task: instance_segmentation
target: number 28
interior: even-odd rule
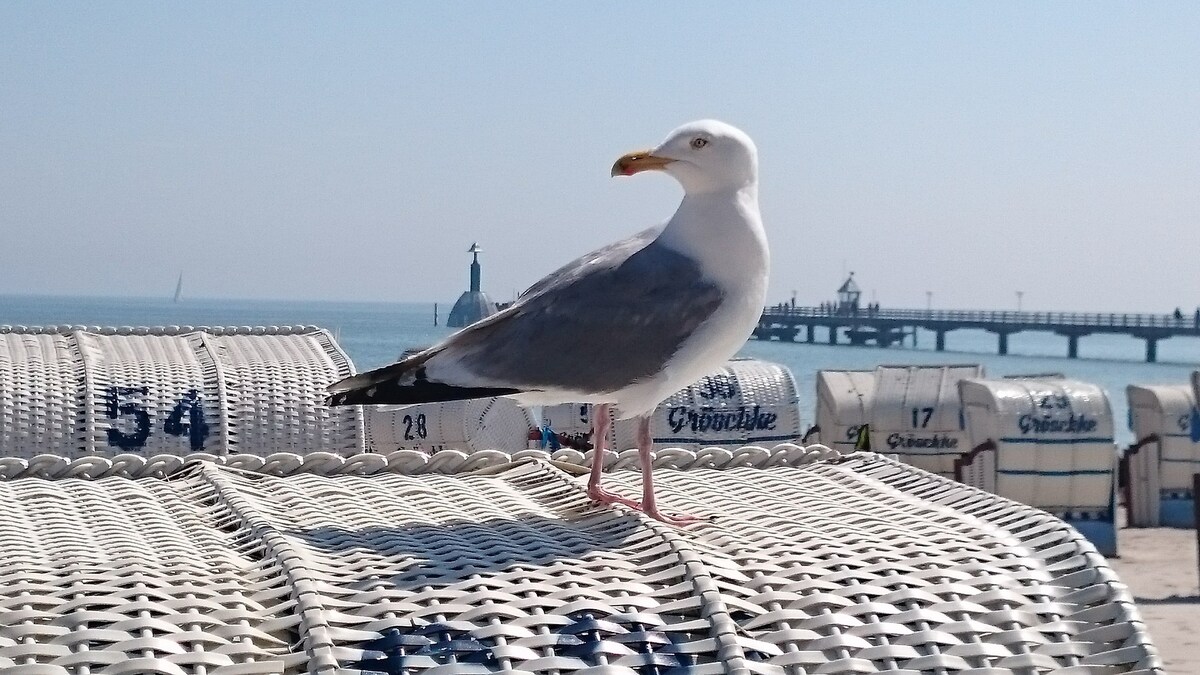
[[[403,422],[405,425],[404,440],[414,440],[417,438],[423,439],[427,438],[427,419],[425,414],[422,413],[415,416],[409,415],[404,415]]]

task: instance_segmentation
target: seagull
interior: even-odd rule
[[[751,336],[765,303],[770,256],[758,204],[757,149],[747,133],[715,120],[701,120],[678,127],[653,149],[627,153],[612,165],[611,176],[630,176],[647,171],[662,171],[679,181],[685,193],[675,214],[664,224],[586,254],[535,283],[510,306],[455,333],[442,342],[384,367],[347,378],[330,385],[326,405],[409,404],[504,396],[528,406],[573,402],[593,404],[593,456],[587,489],[590,499],[606,504],[619,503],[666,523],[683,526],[705,519],[662,512],[656,499],[652,477],[651,415],[661,401],[726,363]],[[600,485],[606,441],[614,410],[618,419],[635,418],[643,491],[640,501],[614,494]]]

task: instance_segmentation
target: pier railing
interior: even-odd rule
[[[910,323],[937,322],[1042,326],[1065,326],[1131,328],[1196,328],[1200,325],[1195,316],[1166,314],[1077,312],[1035,312],[978,310],[860,309],[856,312],[839,311],[820,307],[794,307],[785,304],[765,308],[765,313],[774,316],[790,316],[799,318],[860,319],[891,320]]]

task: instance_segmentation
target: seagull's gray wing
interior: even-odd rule
[[[657,230],[649,230],[579,258],[534,285],[503,315],[457,335],[436,358],[453,358],[484,381],[527,390],[560,389],[601,393],[614,391],[657,374],[677,350],[720,305],[723,291],[705,275],[697,262],[656,241]]]
[[[720,305],[723,291],[705,276],[697,262],[657,242],[657,227],[580,257],[533,285],[510,307],[457,332],[438,345],[388,366],[347,378],[330,387],[329,405],[410,403],[484,397],[547,389],[602,393],[612,392],[658,373],[677,350]],[[438,372],[458,373],[451,381],[438,381]]]
[[[544,277],[521,293],[520,299],[525,300],[537,295],[551,288],[566,286],[585,274],[599,269],[616,267],[625,262],[628,258],[653,242],[661,231],[661,227],[647,229],[641,232],[588,253],[570,262]]]

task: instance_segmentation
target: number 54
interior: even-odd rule
[[[123,417],[132,417],[134,430],[131,434],[121,430],[115,423],[106,430],[107,441],[110,446],[128,450],[145,447],[151,432],[151,420],[142,400],[150,392],[148,387],[129,387],[109,386],[105,392],[105,414],[108,419],[117,420]],[[209,431],[198,391],[193,389],[183,394],[164,421],[163,431],[169,435],[180,437],[187,435],[191,451],[202,450]]]

